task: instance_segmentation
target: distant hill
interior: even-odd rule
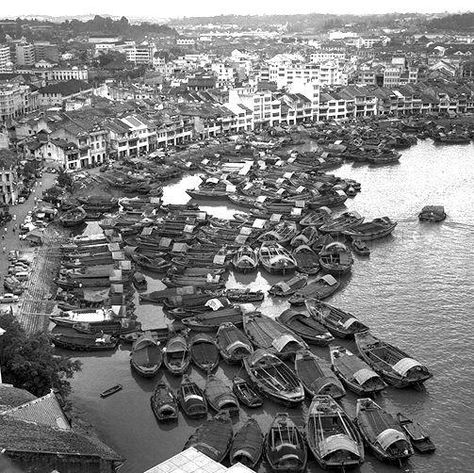
[[[474,32],[474,12],[468,12],[470,13],[457,14],[445,16],[441,18],[437,18],[432,20],[427,23],[427,30],[438,30],[461,31],[466,31]]]

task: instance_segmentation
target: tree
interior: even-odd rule
[[[63,171],[61,171],[59,175],[57,180],[59,186],[64,188],[69,189],[72,187],[73,183],[71,176],[67,173]]]
[[[64,398],[71,392],[71,386],[69,381],[77,371],[81,370],[81,362],[72,360],[67,357],[56,355],[47,335],[43,333],[28,335],[13,315],[9,312],[1,312],[0,317],[0,326],[5,332],[0,338],[0,360],[3,382],[12,384],[16,387],[24,389],[37,396],[42,396],[46,394],[53,388]]]

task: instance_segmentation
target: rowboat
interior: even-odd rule
[[[398,388],[402,388],[412,386],[419,386],[433,376],[428,369],[428,368],[412,358],[402,350],[386,342],[375,337],[369,331],[354,334],[357,347],[363,359],[378,373],[390,384]]]
[[[251,342],[258,348],[271,349],[281,358],[288,358],[294,355],[298,350],[307,348],[307,344],[297,335],[292,331],[283,325],[269,317],[265,316],[258,312],[254,312],[243,316],[244,326],[244,330]]]
[[[258,252],[259,260],[265,270],[271,273],[276,273],[285,274],[295,270],[297,266],[296,262],[289,252],[276,242],[263,242]]]
[[[100,395],[101,398],[105,398],[116,393],[117,392],[123,389],[123,387],[120,383],[116,385],[103,391]]]
[[[234,377],[232,389],[234,393],[237,397],[241,403],[250,408],[255,408],[259,407],[263,405],[263,400],[257,392],[251,387],[247,381],[239,377]]]
[[[163,361],[163,356],[161,347],[159,342],[157,342],[149,332],[145,332],[133,343],[130,361],[132,368],[139,374],[145,377],[152,377],[157,374]]]
[[[445,210],[443,206],[430,205],[424,207],[419,214],[418,217],[420,221],[436,222],[440,222],[446,219],[446,215]]]
[[[313,275],[318,273],[320,269],[319,258],[317,254],[307,245],[301,245],[293,250],[292,255],[296,262],[298,271],[309,275]]]
[[[383,461],[396,463],[400,464],[414,454],[409,440],[394,417],[369,398],[357,399],[356,412],[356,423],[366,443],[371,449],[377,458]]]
[[[229,387],[220,379],[213,374],[208,374],[208,375],[204,392],[208,402],[209,406],[218,412],[222,410],[228,411],[231,416],[237,416],[239,413],[239,403],[237,398],[230,387]]]
[[[342,233],[354,239],[363,240],[363,241],[383,238],[391,234],[397,225],[397,222],[393,222],[387,217],[383,217],[381,218],[377,218],[369,222],[362,223],[351,227],[351,228],[343,231]]]
[[[286,281],[281,281],[273,285],[268,291],[270,295],[281,297],[285,297],[289,296],[293,294],[298,290],[306,286],[308,277],[302,274],[297,274]]]
[[[239,430],[234,436],[232,446],[230,452],[230,461],[231,465],[238,463],[240,463],[248,468],[253,469],[258,462],[262,454],[263,448],[263,442],[264,438],[258,422],[254,419],[249,419]]]
[[[306,437],[309,447],[322,469],[340,470],[344,472],[346,468],[356,467],[364,462],[364,448],[362,439],[357,429],[343,409],[328,395],[316,395],[313,399],[307,415],[306,424]]]
[[[338,399],[344,396],[346,392],[340,381],[334,374],[326,362],[318,357],[308,350],[302,350],[296,354],[295,361],[295,370],[305,389],[310,397],[317,395],[330,395],[333,399]]]
[[[231,306],[231,307],[220,309],[213,311],[207,311],[193,317],[188,317],[182,320],[182,323],[187,327],[195,331],[217,331],[220,325],[227,322],[230,322],[237,326],[242,326],[242,312],[239,306]]]
[[[263,394],[276,402],[288,405],[298,405],[304,400],[305,394],[304,389],[300,381],[284,362],[267,350],[261,349],[255,351],[252,355],[244,359],[244,366],[249,377],[254,386]]]
[[[286,310],[278,316],[277,321],[298,335],[307,342],[312,344],[324,346],[328,344],[335,339],[327,330],[326,328],[307,312],[290,308]]]
[[[322,207],[318,209],[309,212],[298,222],[302,226],[311,226],[317,229],[326,222],[330,219],[331,211],[328,207]]]
[[[353,314],[344,311],[314,298],[308,298],[305,303],[307,309],[310,314],[330,331],[335,336],[341,338],[353,338],[354,334],[364,332],[370,329],[367,326],[358,320]]]
[[[355,253],[361,256],[369,256],[370,254],[370,248],[363,241],[356,239],[357,240],[352,240],[351,245],[352,248],[354,252]]]
[[[219,412],[214,418],[204,421],[188,439],[184,446],[184,450],[192,447],[203,453],[216,462],[222,462],[230,450],[233,436],[232,422],[227,412]]]
[[[192,382],[188,376],[184,375],[178,390],[177,399],[181,407],[181,408],[188,417],[195,418],[206,417],[208,412],[207,402],[204,394],[201,388],[196,383]]]
[[[358,213],[353,211],[348,211],[350,212],[345,212],[322,225],[319,229],[321,233],[328,233],[332,235],[338,235],[347,229],[359,224],[363,223],[365,217],[361,217]]]
[[[417,422],[410,419],[400,413],[397,414],[397,419],[400,425],[416,450],[421,453],[429,453],[434,452],[436,448],[434,444],[431,440],[429,436],[424,430],[422,426]]]
[[[240,247],[232,260],[232,264],[235,270],[239,272],[246,273],[254,271],[257,269],[259,263],[256,251],[249,246],[245,245]]]
[[[294,237],[292,239],[290,242],[290,246],[294,248],[303,245],[312,245],[316,240],[319,235],[318,231],[316,228],[309,226],[304,227],[302,231]]]
[[[184,373],[189,366],[191,359],[188,345],[185,338],[180,335],[176,335],[169,339],[164,350],[164,363],[167,369],[174,375],[180,375]]]
[[[239,363],[247,356],[253,353],[253,347],[251,342],[246,335],[231,322],[227,322],[220,325],[217,334],[217,343],[220,352],[225,361],[229,363]]]
[[[226,289],[223,295],[231,302],[236,303],[240,303],[259,302],[263,300],[265,296],[263,291],[259,290],[255,291],[251,291],[250,289],[242,289],[232,288],[230,289]]]
[[[300,305],[304,304],[306,300],[310,298],[323,299],[328,297],[334,293],[340,286],[340,282],[331,275],[329,274],[325,274],[320,276],[314,281],[310,283],[302,289],[296,292],[289,300],[290,304],[295,305]]]
[[[258,241],[263,242],[275,242],[283,246],[288,244],[298,233],[296,225],[294,222],[283,221],[283,222],[277,224],[273,229],[268,231],[264,233],[258,237]]]
[[[307,449],[305,439],[299,430],[290,418],[287,413],[278,413],[275,418],[265,439],[265,450],[266,458],[273,472],[296,473],[302,473],[306,470],[307,460]]]
[[[340,346],[330,346],[330,354],[333,371],[339,376],[345,386],[358,395],[371,396],[381,391],[386,388],[386,384],[375,371],[372,370],[369,365],[362,360],[347,349]]]
[[[341,242],[335,241],[325,246],[319,254],[319,264],[323,270],[330,274],[339,275],[349,272],[354,262],[351,252],[347,246]]]
[[[158,421],[162,422],[169,421],[174,421],[178,419],[178,405],[174,395],[168,385],[164,383],[158,383],[155,388],[152,396],[151,397],[151,406],[154,414]]]
[[[199,333],[194,335],[193,335],[189,341],[189,346],[192,362],[199,368],[206,372],[210,372],[217,368],[219,361],[219,350],[213,338],[204,333]]]

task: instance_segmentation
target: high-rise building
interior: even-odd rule
[[[20,43],[15,45],[16,59],[16,64],[20,66],[34,66],[35,62],[35,48],[33,44],[25,43]]]
[[[4,45],[0,44],[0,72],[8,72],[10,69],[11,62],[10,53],[10,49],[8,45]]]

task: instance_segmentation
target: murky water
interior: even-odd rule
[[[414,417],[428,428],[437,447],[436,453],[428,456],[414,455],[407,468],[416,473],[461,472],[473,471],[474,455],[471,445],[474,436],[472,390],[474,383],[474,332],[471,324],[474,311],[473,277],[474,269],[474,146],[436,147],[427,141],[404,152],[399,165],[380,167],[345,165],[333,172],[340,176],[353,178],[362,183],[362,192],[346,204],[368,218],[387,215],[400,222],[391,238],[371,243],[371,257],[364,259],[357,257],[350,277],[344,286],[329,302],[354,313],[379,336],[391,341],[428,365],[435,377],[426,383],[426,391],[388,389],[378,399],[379,403],[393,413],[400,411]],[[155,421],[149,401],[156,380],[145,380],[134,375],[129,367],[129,348],[121,347],[114,354],[82,355],[83,369],[74,379],[72,400],[77,408],[96,428],[100,436],[128,460],[121,470],[125,473],[140,473],[180,451],[188,437],[199,423],[180,416],[178,424],[163,426]],[[230,274],[228,286],[267,289],[278,278],[258,273],[246,276]],[[250,416],[256,417],[265,431],[275,413],[285,409],[267,400],[262,409],[242,410],[236,428]],[[419,224],[416,213],[426,204],[443,204],[449,216],[443,224]],[[181,203],[189,200],[184,189],[194,187],[199,181],[198,176],[189,176],[165,189],[164,201]],[[138,306],[138,314],[145,327],[161,326],[167,321],[158,305]],[[381,463],[368,454],[360,472],[391,472],[399,469]],[[284,300],[262,302],[261,309],[267,315],[276,316],[289,306]],[[122,391],[105,400],[99,398],[98,393],[118,382],[125,386]],[[236,210],[225,206],[202,207],[219,216],[228,216]],[[349,393],[341,402],[350,415],[354,415],[355,397]],[[239,369],[219,366],[218,375],[230,380]],[[306,407],[289,412],[297,423],[302,424]],[[204,376],[193,368],[191,377],[204,387]],[[177,388],[180,380],[164,373],[172,388]],[[162,287],[160,281],[149,279],[149,291]],[[313,347],[314,352],[329,359],[327,349]],[[320,471],[315,461],[310,461],[309,471]],[[259,471],[266,471],[264,462]]]

